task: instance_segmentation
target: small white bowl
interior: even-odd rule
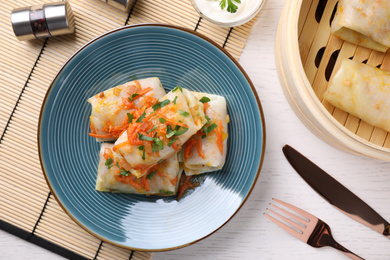
[[[265,0],[241,0],[241,5],[238,9],[236,13],[232,14],[225,10],[221,10],[219,6],[219,0],[213,0],[215,1],[207,0],[190,0],[194,8],[202,18],[218,26],[223,27],[232,27],[241,25],[249,21],[257,15],[263,7]],[[246,10],[242,11],[242,8],[240,11],[240,7],[243,8],[249,3],[247,2],[255,2],[254,6],[250,6],[248,11]],[[209,11],[205,5],[200,5],[196,3],[203,2],[208,4],[210,8],[214,8],[214,11]],[[224,17],[218,19],[217,15],[221,15]]]

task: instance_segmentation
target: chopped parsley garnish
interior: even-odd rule
[[[144,145],[142,145],[137,148],[142,151],[143,149],[144,151]]]
[[[120,174],[123,176],[129,176],[130,173],[128,173],[130,172],[122,168]]]
[[[175,96],[174,100],[173,101],[173,102],[175,105],[178,97],[178,96]]]
[[[143,150],[143,152],[142,159],[145,160],[145,150]]]
[[[152,145],[152,152],[158,152],[158,151],[163,149],[163,141],[162,143],[161,139],[157,138],[155,138],[155,140],[153,144]]]
[[[128,173],[130,172],[120,167],[118,162],[116,162],[116,166],[121,170],[120,173],[122,176],[129,176],[130,173]],[[109,166],[111,169],[112,165],[111,164],[111,167]],[[106,164],[108,160],[108,159],[107,159]],[[108,158],[110,159],[112,158]]]
[[[140,133],[137,133],[137,135],[138,139],[146,141],[151,141],[153,142],[152,147],[152,152],[158,152],[159,150],[163,150],[164,145],[163,144],[162,140],[159,138],[154,136],[154,137],[147,136]],[[155,134],[156,136],[156,133]]]
[[[162,159],[161,159],[157,162],[160,163],[164,160]]]
[[[190,114],[187,112],[179,109],[178,113],[179,111],[179,115],[181,115],[185,117],[188,117]]]
[[[146,115],[145,110],[142,115],[135,121],[137,122],[141,122],[141,124]]]
[[[210,99],[208,97],[204,96],[203,96],[199,101],[203,103],[206,103],[210,101]]]
[[[155,126],[146,132],[148,134],[153,131],[157,129],[157,125],[155,125]]]
[[[182,127],[181,129],[176,131],[175,136],[179,136],[187,132],[188,130],[188,128]]]
[[[138,132],[137,135],[138,139],[148,141],[155,141],[155,138],[144,135]]]
[[[170,138],[175,135],[176,131],[172,129],[170,125],[167,125],[167,132],[166,130],[167,134],[166,137],[169,138]]]
[[[128,123],[132,123],[133,118],[134,120],[134,115],[129,113],[127,113],[128,121]]]
[[[177,126],[173,129],[172,129],[169,124],[167,127],[167,133],[166,137],[169,138],[171,138],[173,136],[179,136],[183,134],[188,131],[188,128]]]
[[[105,165],[107,166],[111,165],[113,161],[111,157],[110,157],[106,160]]]
[[[172,131],[168,134],[165,136],[168,138],[170,138],[176,134],[176,131],[172,130],[174,131]]]
[[[162,150],[164,145],[163,144],[162,140],[160,138],[156,138],[155,143],[159,148],[161,150]]]
[[[159,151],[158,145],[155,143],[153,143],[152,146],[152,152],[156,153],[157,152]]]
[[[165,123],[166,121],[167,120],[163,118],[159,118],[159,120],[161,123]]]
[[[214,123],[208,126],[205,126],[202,128],[204,133],[207,135],[209,133],[218,126]]]
[[[203,139],[206,138],[207,134],[211,132],[215,127],[216,127],[218,126],[214,123],[208,126],[209,122],[210,124],[210,119],[206,114],[205,117],[207,120],[206,124],[202,128],[202,129],[204,133],[201,138]]]
[[[174,92],[178,90],[181,90],[179,91],[183,92],[182,88],[179,86],[176,87],[176,88],[171,91]]]
[[[159,190],[159,193],[168,194],[174,194],[174,192],[165,190],[163,189]]]
[[[147,179],[151,180],[150,179],[159,171],[156,170],[147,175]]]
[[[135,97],[139,96],[139,94],[133,94],[128,98],[131,103]]]
[[[165,100],[164,100],[160,102],[155,102],[157,103],[152,106],[152,107],[154,111],[155,111],[169,104],[171,102],[169,101],[171,100],[167,99]]]
[[[169,147],[171,147],[176,140],[177,140],[179,139],[175,137],[173,138],[172,138],[168,144]]]
[[[238,8],[236,4],[235,6],[235,3],[241,3],[241,1],[239,0],[221,0],[219,3],[219,4],[221,8],[221,10],[225,9],[227,3],[227,8],[226,10],[231,13],[236,13]]]

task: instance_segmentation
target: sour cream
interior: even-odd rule
[[[241,3],[232,2],[238,7],[236,13],[231,13],[226,10],[228,5],[226,2],[226,7],[222,10],[219,4],[221,0],[193,0],[194,6],[202,17],[206,19],[221,25],[234,26],[245,23],[255,16],[260,10],[263,4],[264,0],[241,0]]]

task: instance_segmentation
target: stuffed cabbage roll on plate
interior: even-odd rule
[[[333,105],[361,119],[374,126],[380,127],[387,131],[390,131],[390,73],[382,70],[378,68],[348,59],[344,59],[339,70],[337,71],[323,97]]]
[[[193,92],[194,96],[199,100],[204,103],[205,112],[207,121],[200,131],[188,141],[186,143],[183,148],[182,153],[185,174],[189,176],[218,170],[222,169],[226,159],[228,132],[228,127],[229,117],[227,113],[226,101],[224,97],[210,94]]]
[[[338,4],[336,13],[331,25],[331,32],[336,36],[346,41],[372,49],[379,51],[384,52],[390,47],[390,1],[386,1],[368,0],[364,1],[360,0],[340,0]]]
[[[117,86],[102,92],[88,99],[88,102],[92,105],[92,110],[90,118],[91,131],[90,136],[97,138],[97,141],[101,141],[116,140],[125,129],[127,129],[128,121],[127,114],[137,109],[147,106],[151,106],[159,98],[163,97],[166,93],[160,81],[157,77],[152,77],[133,81]]]
[[[149,169],[147,174],[140,178],[137,178],[128,171],[123,168],[124,159],[116,153],[112,151],[114,144],[102,143],[100,151],[100,157],[97,180],[95,189],[98,191],[109,192],[116,192],[137,194],[160,195],[171,195],[176,194],[180,180],[182,169],[179,164],[177,152],[150,169]]]
[[[127,170],[136,176],[141,177],[147,173],[149,169],[155,165],[160,161],[165,159],[177,151],[181,149],[182,145],[201,128],[203,119],[195,120],[194,118],[204,115],[203,111],[196,110],[198,114],[192,115],[188,102],[181,88],[177,87],[162,98],[152,106],[148,108],[138,110],[130,115],[131,121],[127,129],[118,139],[115,143],[113,150],[121,155],[127,162],[129,166]]]

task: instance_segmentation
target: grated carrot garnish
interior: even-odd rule
[[[223,139],[222,135],[223,131],[223,127],[222,120],[219,120],[217,123],[217,128],[215,129],[217,134],[217,145],[219,150],[222,156],[223,152]]]
[[[120,182],[131,185],[137,189],[138,190],[142,190],[143,188],[143,186],[135,181],[135,176],[133,175],[126,176],[118,175],[119,176],[115,176],[115,179]]]
[[[129,183],[131,185],[136,188],[136,189],[141,190],[143,189],[142,185],[141,185],[138,183],[132,180],[130,180]]]
[[[111,129],[111,132],[112,136],[118,138],[127,128],[127,126],[123,125],[119,125],[121,126],[115,126],[115,127]]]
[[[126,141],[115,145],[112,149],[115,153],[118,149],[119,149],[130,144],[128,141]]]
[[[146,175],[145,174],[142,178],[141,185],[144,189],[145,191],[149,191],[150,189],[149,180],[148,180]]]
[[[136,87],[139,89],[141,89],[141,85],[140,85],[139,81],[135,80],[134,82]]]
[[[135,94],[139,94],[137,96],[133,97],[133,100],[135,100],[139,98],[143,95],[147,93],[148,93],[148,92],[153,90],[153,88],[149,87],[146,88],[141,90],[141,91]]]
[[[92,122],[91,120],[90,126],[91,132],[92,134],[96,134],[96,131],[93,123]]]
[[[104,132],[110,133],[110,125],[112,128],[111,122],[108,122],[102,129],[103,133]]]
[[[109,148],[105,148],[103,156],[107,161],[108,158],[112,158],[113,160],[113,157],[112,150]]]
[[[206,110],[211,106],[207,103],[209,102],[207,102],[203,104],[204,106],[204,113],[206,113]]]
[[[157,112],[158,115],[166,120],[165,124],[169,123],[175,125],[181,126],[184,127],[189,128],[188,125],[184,124],[185,123],[178,122],[172,119],[170,119],[166,117],[162,114],[159,112]]]
[[[178,143],[178,140],[176,140],[172,145],[171,147],[176,151],[180,150],[181,149],[180,145],[176,144]]]
[[[198,139],[196,145],[197,151],[199,156],[201,156],[204,160],[205,158],[205,156],[202,150],[202,144],[201,139]]]
[[[177,175],[174,179],[170,179],[171,184],[175,186],[176,185],[178,180],[178,176]]]
[[[197,144],[197,141],[193,139],[191,139],[187,141],[186,144],[184,155],[185,159],[186,162],[186,159],[192,157],[193,152],[192,151],[193,147]]]
[[[88,134],[92,137],[99,138],[112,138],[112,135],[110,134],[105,134],[107,135],[102,134],[90,133]]]
[[[134,124],[130,124],[127,130],[127,134],[128,140],[132,145],[142,145],[143,142],[142,141],[138,139],[137,134],[140,123],[132,123]]]

